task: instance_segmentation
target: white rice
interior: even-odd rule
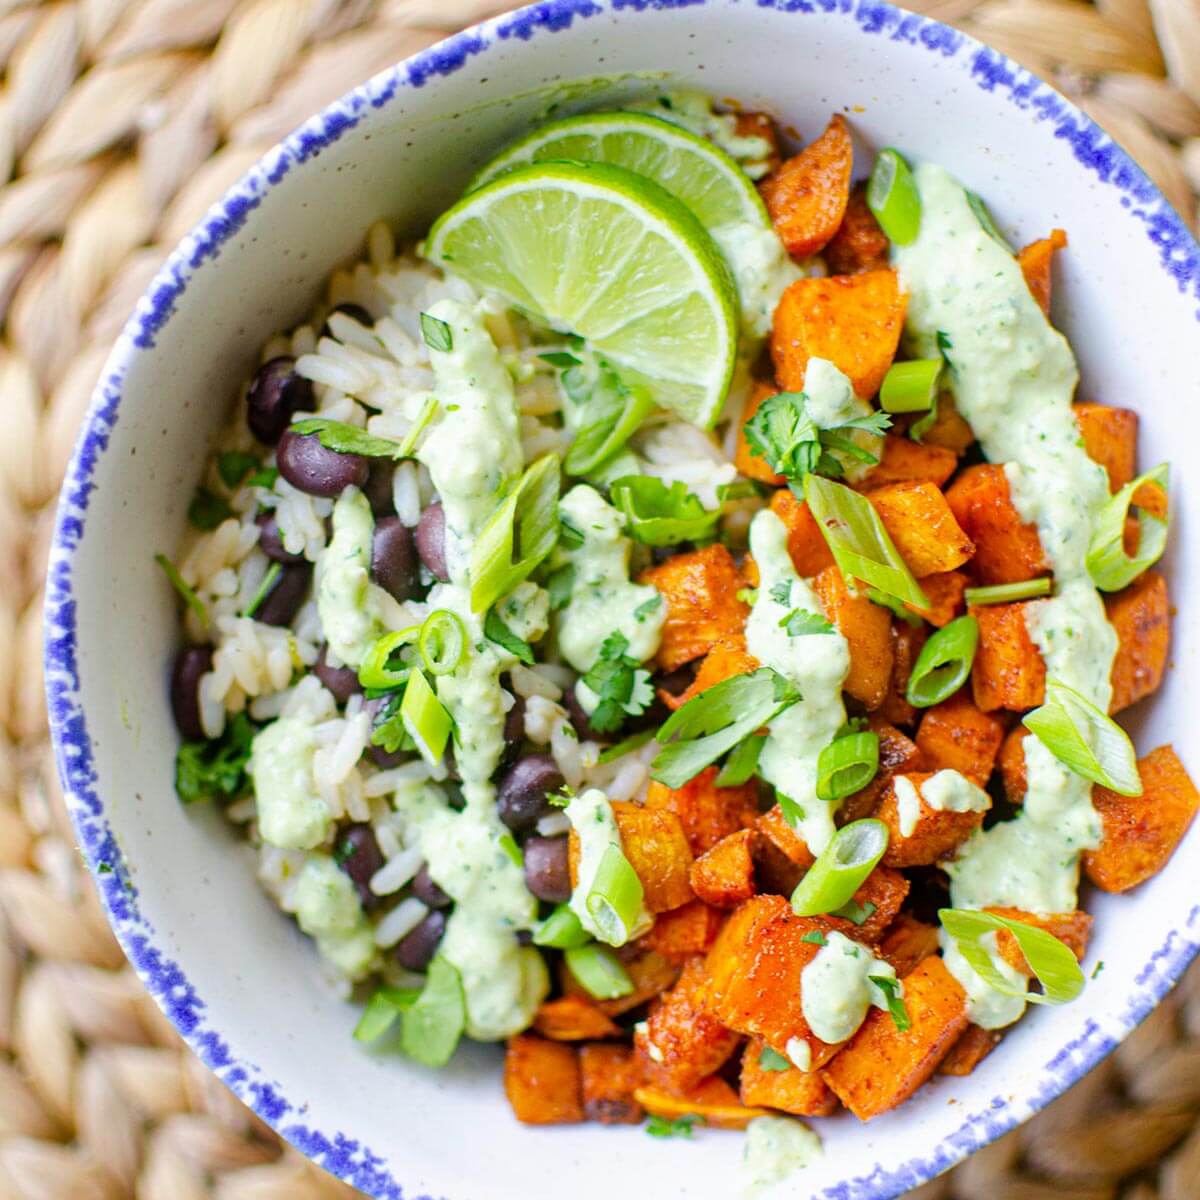
[[[382,918],[375,929],[375,941],[377,946],[384,949],[393,947],[418,925],[430,911],[421,901],[414,897],[408,897],[402,901]]]
[[[420,847],[415,846],[404,849],[389,859],[382,868],[373,875],[369,883],[370,890],[376,895],[385,896],[393,894],[408,884],[417,874],[423,864],[423,859]]]

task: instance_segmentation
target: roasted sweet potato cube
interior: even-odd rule
[[[921,787],[931,776],[932,772],[915,772],[892,778],[874,816],[888,827],[889,841],[882,860],[885,865],[900,868],[933,864],[946,857],[983,824],[984,812],[942,810],[930,807],[921,795]],[[906,779],[917,789],[920,805],[915,823],[907,834],[903,831],[896,789],[897,781],[902,778]]]
[[[569,995],[541,1003],[535,1014],[534,1029],[539,1034],[554,1041],[578,1041],[600,1039],[617,1036],[622,1032],[603,1011],[592,1001],[582,996]]]
[[[1001,917],[1027,924],[1049,933],[1067,946],[1081,962],[1086,953],[1093,921],[1092,915],[1080,910],[1058,914],[1041,915],[1014,908],[1004,907],[989,907],[985,911]],[[996,933],[996,949],[1007,963],[1030,978],[1034,975],[1014,935],[1009,930],[1001,930]]]
[[[991,464],[978,464],[966,468],[946,491],[945,498],[958,524],[975,545],[975,553],[970,564],[970,572],[981,584],[988,585],[1029,580],[1048,573],[1050,568],[1045,558],[1035,524],[1023,522],[1012,500],[1007,477],[1002,467]]]
[[[871,467],[855,485],[860,490],[868,491],[896,483],[910,481],[927,481],[940,488],[957,469],[958,459],[955,452],[942,446],[926,443],[918,443],[904,436],[891,433],[885,435],[883,452],[880,463]]]
[[[900,290],[895,270],[883,269],[856,275],[801,279],[789,285],[782,296],[775,313],[770,349],[778,382],[787,391],[802,391],[808,360],[817,356],[833,363],[850,379],[856,393],[865,400],[875,396],[895,356],[906,310],[907,298]]]
[[[768,172],[773,171],[780,165],[780,143],[778,130],[773,120],[768,114],[760,112],[738,112],[735,117],[735,131],[738,138],[760,138],[765,144],[767,153],[761,162]]]
[[[833,564],[834,560],[827,542],[806,501],[799,499],[787,488],[776,491],[771,497],[770,508],[783,522],[787,531],[787,549],[797,572],[803,578],[810,578]]]
[[[1138,431],[1138,414],[1131,410],[1087,402],[1078,402],[1073,405],[1073,410],[1087,455],[1104,467],[1108,475],[1110,491],[1115,492],[1133,479],[1135,474]]]
[[[986,1030],[974,1024],[968,1024],[967,1029],[955,1043],[940,1064],[937,1073],[941,1075],[960,1077],[970,1075],[978,1065],[999,1043],[1003,1035],[1003,1030]]]
[[[1113,693],[1109,712],[1117,713],[1156,691],[1161,684],[1167,661],[1170,634],[1168,593],[1164,575],[1152,570],[1148,571],[1128,587],[1105,598],[1107,617],[1118,635],[1118,647],[1111,673]]]
[[[749,1106],[757,1106],[790,1113],[799,1116],[813,1117],[830,1115],[837,1108],[837,1101],[817,1072],[800,1070],[792,1066],[782,1069],[765,1069],[760,1064],[760,1056],[765,1047],[764,1043],[756,1039],[747,1043],[742,1057],[740,1081],[740,1094],[742,1102]]]
[[[962,613],[965,605],[965,592],[969,582],[968,578],[961,570],[927,575],[921,581],[921,587],[930,603],[930,608],[921,609],[911,605],[905,605],[912,612],[922,617],[937,628],[943,627]]]
[[[626,856],[643,885],[645,906],[652,913],[666,912],[688,902],[693,896],[687,879],[693,858],[680,820],[671,811],[657,811],[632,802],[616,801],[611,805]]]
[[[893,966],[898,976],[902,978],[906,976],[928,957],[937,953],[939,948],[938,928],[902,912],[888,928],[874,951]]]
[[[910,725],[916,720],[917,710],[906,700],[906,691],[913,666],[927,637],[927,633],[923,625],[911,625],[905,621],[896,619],[892,623],[893,668],[888,692],[882,705],[875,715],[894,725]],[[930,579],[943,578],[934,576]]]
[[[974,607],[969,610],[979,624],[979,642],[972,669],[972,685],[975,704],[985,712],[1001,708],[1021,712],[1038,706],[1043,702],[1046,672],[1044,660],[1029,634],[1025,619],[1026,605],[1034,601]]]
[[[808,848],[804,840],[787,820],[782,807],[777,804],[758,816],[755,825],[757,830],[774,845],[795,865],[805,869],[815,861],[815,857]]]
[[[849,200],[840,226],[825,248],[823,256],[831,274],[848,275],[886,268],[889,264],[888,253],[890,244],[866,202],[866,182],[855,185],[851,190]]]
[[[1054,229],[1049,237],[1038,240],[1024,247],[1017,256],[1019,264],[1030,292],[1044,313],[1049,315],[1052,289],[1052,265],[1055,251],[1067,247],[1067,236],[1064,230]]]
[[[939,957],[933,956],[926,959],[904,979],[904,1000],[912,1026],[901,1034],[888,1012],[872,1008],[860,1029],[823,1070],[822,1077],[847,1108],[863,1122],[892,1109],[906,1100],[927,1080],[967,1026],[966,995]]]
[[[791,255],[798,258],[806,258],[820,251],[835,234],[842,222],[848,204],[853,152],[851,139],[844,117],[835,113],[823,134],[797,155],[783,162],[759,187],[777,234]]]
[[[644,938],[623,948],[617,953],[633,985],[631,994],[610,1000],[593,1001],[608,1017],[617,1016],[636,1008],[670,987],[678,977],[681,967],[647,946]],[[562,959],[559,968],[559,980],[564,993],[575,996],[589,996],[571,973]]]
[[[1093,789],[1093,802],[1101,819],[1102,837],[1100,847],[1084,855],[1084,872],[1095,885],[1108,892],[1124,892],[1151,878],[1163,868],[1188,829],[1200,804],[1200,794],[1171,746],[1165,744],[1139,759],[1138,766],[1144,791],[1141,797],[1125,797],[1098,786]]]
[[[984,712],[975,705],[965,687],[947,700],[926,710],[916,736],[916,743],[922,754],[928,770],[954,769],[983,786],[991,776],[1005,733],[1004,721],[992,714]]]
[[[1030,733],[1023,725],[1016,725],[1006,736],[1002,744],[998,759],[998,766],[1006,797],[1011,803],[1018,804],[1022,803],[1027,789],[1027,780],[1024,750],[1024,740]]]
[[[962,455],[975,441],[975,435],[968,423],[959,412],[952,393],[943,390],[939,394],[933,423],[921,434],[921,441],[926,445],[948,449],[956,455]]]
[[[919,579],[942,572],[952,571],[970,558],[975,548],[957,522],[942,492],[934,485],[925,481],[910,481],[888,485],[869,492],[868,497],[897,549],[913,574]]]
[[[920,769],[923,764],[920,753],[914,742],[877,712],[868,719],[868,728],[879,737],[879,769],[873,780],[862,789],[844,800],[837,811],[839,825],[873,814],[891,778],[896,774]]]
[[[634,1044],[643,1078],[675,1090],[686,1090],[720,1069],[741,1043],[739,1035],[723,1025],[702,1005],[702,993],[708,982],[703,958],[697,957],[686,964],[677,983],[656,1002],[645,1022],[635,1031]]]
[[[823,918],[830,928],[862,943],[871,944],[877,943],[898,914],[910,890],[910,882],[904,875],[885,866],[875,868],[853,895],[850,903],[857,907],[854,919],[830,915]]]
[[[633,1049],[625,1045],[601,1043],[581,1046],[579,1051],[583,1112],[587,1120],[607,1124],[637,1124],[642,1120],[643,1111],[633,1095],[641,1080]]]
[[[659,1086],[643,1086],[634,1091],[635,1098],[650,1114],[672,1120],[691,1114],[702,1118],[708,1127],[741,1130],[754,1118],[768,1115],[765,1109],[745,1107],[731,1086],[719,1076],[712,1076],[686,1092],[671,1092]]]
[[[705,769],[677,790],[656,781],[650,781],[645,802],[646,809],[671,813],[680,821],[692,854],[696,856],[703,854],[730,834],[753,826],[758,816],[758,788],[753,780],[746,784],[732,787],[720,787],[715,783],[720,769],[714,766]]]
[[[757,835],[753,829],[748,828],[728,835],[695,860],[691,868],[690,883],[697,896],[707,904],[722,908],[730,908],[754,895],[756,890],[753,846]]]
[[[682,694],[667,702],[673,710],[718,683],[739,674],[753,673],[761,664],[746,648],[744,635],[740,635],[717,642],[702,659],[692,681]]]
[[[735,451],[735,464],[739,472],[746,477],[774,486],[784,483],[784,477],[773,472],[765,459],[751,449],[744,427],[753,417],[764,401],[779,391],[775,386],[761,381],[756,381],[746,401],[742,414]]]
[[[720,912],[698,899],[670,911],[658,915],[652,928],[640,941],[671,961],[681,963],[706,952],[714,941],[723,918]]]
[[[576,1123],[583,1120],[579,1061],[574,1047],[528,1034],[520,1034],[508,1040],[504,1066],[504,1084],[506,1095],[518,1121],[535,1125]]]
[[[781,807],[777,804],[757,819],[756,828],[760,836],[752,847],[756,870],[755,875],[757,891],[790,895],[804,871],[816,860],[804,840],[788,822]]]
[[[705,654],[719,641],[736,637],[744,628],[749,609],[737,595],[745,583],[728,549],[718,542],[701,549],[676,555],[642,573],[640,582],[654,586],[665,598],[667,609],[657,661],[662,670],[671,671]]]
[[[893,651],[891,635],[891,616],[886,609],[871,602],[864,592],[857,595],[850,592],[839,569],[832,565],[815,577],[812,584],[828,619],[836,625],[849,644],[851,664],[843,689],[870,710],[878,709],[887,695],[893,665]]]

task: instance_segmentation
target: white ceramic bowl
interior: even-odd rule
[[[47,670],[52,726],[75,821],[117,933],[143,980],[196,1051],[241,1098],[304,1152],[372,1196],[605,1200],[615,1194],[709,1198],[736,1194],[740,1138],[714,1131],[689,1143],[657,1141],[638,1129],[519,1127],[503,1100],[498,1049],[468,1046],[443,1073],[368,1055],[349,1038],[357,1013],[325,990],[306,942],[258,889],[248,860],[215,810],[184,810],[172,792],[174,733],[166,699],[166,669],[179,638],[175,603],[150,556],[176,546],[205,451],[263,340],[307,312],[332,267],[358,254],[368,223],[383,216],[407,235],[419,235],[481,162],[583,77],[654,71],[770,112],[812,137],[833,110],[845,111],[865,142],[939,160],[986,197],[1002,226],[1028,241],[1060,225],[1071,234],[1055,296],[1055,321],[1068,330],[1083,367],[1082,395],[1140,410],[1142,464],[1174,458],[1177,521],[1167,568],[1183,618],[1175,623],[1172,669],[1161,693],[1134,722],[1141,748],[1173,739],[1199,778],[1197,656],[1200,555],[1189,500],[1200,484],[1181,452],[1193,431],[1200,252],[1176,216],[1127,156],[1061,97],[999,55],[941,25],[869,0],[551,0],[453,38],[382,75],[311,120],[233,189],[170,259],[130,322],[105,371],[64,489],[48,585]],[[863,1127],[850,1117],[824,1123],[826,1158],[780,1194],[883,1200],[923,1181],[1032,1114],[1098,1061],[1152,1008],[1200,947],[1199,826],[1159,877],[1130,896],[1090,898],[1097,920],[1092,961],[1107,965],[1075,1005],[1034,1012],[969,1079],[935,1081],[901,1110]]]

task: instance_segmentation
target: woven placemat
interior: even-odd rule
[[[162,258],[212,201],[283,133],[349,87],[461,26],[511,6],[502,0],[69,0],[43,4],[0,0],[0,415],[0,972],[0,1200],[319,1200],[357,1195],[288,1151],[187,1052],[124,963],[76,855],[47,740],[40,663],[40,597],[54,498],[87,398],[112,340]],[[1038,1118],[915,1194],[921,1200],[1192,1200],[1200,1196],[1200,972],[1200,967],[1104,1065]],[[1200,183],[1200,0],[925,0],[915,6],[987,39],[1069,93],[1132,152],[1184,216],[1194,224]]]

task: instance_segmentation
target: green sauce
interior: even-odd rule
[[[801,972],[800,989],[803,1015],[814,1035],[827,1043],[839,1043],[848,1039],[859,1029],[871,1006],[888,1010],[888,998],[870,977],[883,977],[896,981],[896,974],[892,965],[875,957],[868,948],[835,931],[826,934],[826,942]],[[897,984],[899,994],[903,995],[903,985]]]
[[[285,849],[311,849],[326,841],[331,824],[328,807],[313,787],[312,770],[317,741],[310,724],[297,718],[283,717],[266,726],[254,737],[249,765],[256,798],[259,833],[265,843]]]
[[[302,930],[316,939],[319,951],[351,979],[363,978],[376,964],[376,950],[372,927],[367,920],[353,883],[328,854],[313,854],[304,863],[296,882],[294,897],[296,919]]]
[[[374,529],[374,522],[369,502],[357,487],[347,487],[334,505],[332,517],[333,534],[328,545],[320,554],[316,569],[316,599],[322,630],[332,651],[345,665],[357,669],[371,646],[385,631],[374,595],[376,589],[369,577]]]
[[[754,1118],[748,1123],[743,1151],[743,1194],[752,1197],[771,1188],[793,1174],[813,1164],[822,1157],[822,1146],[817,1134],[795,1119],[780,1116]]]

